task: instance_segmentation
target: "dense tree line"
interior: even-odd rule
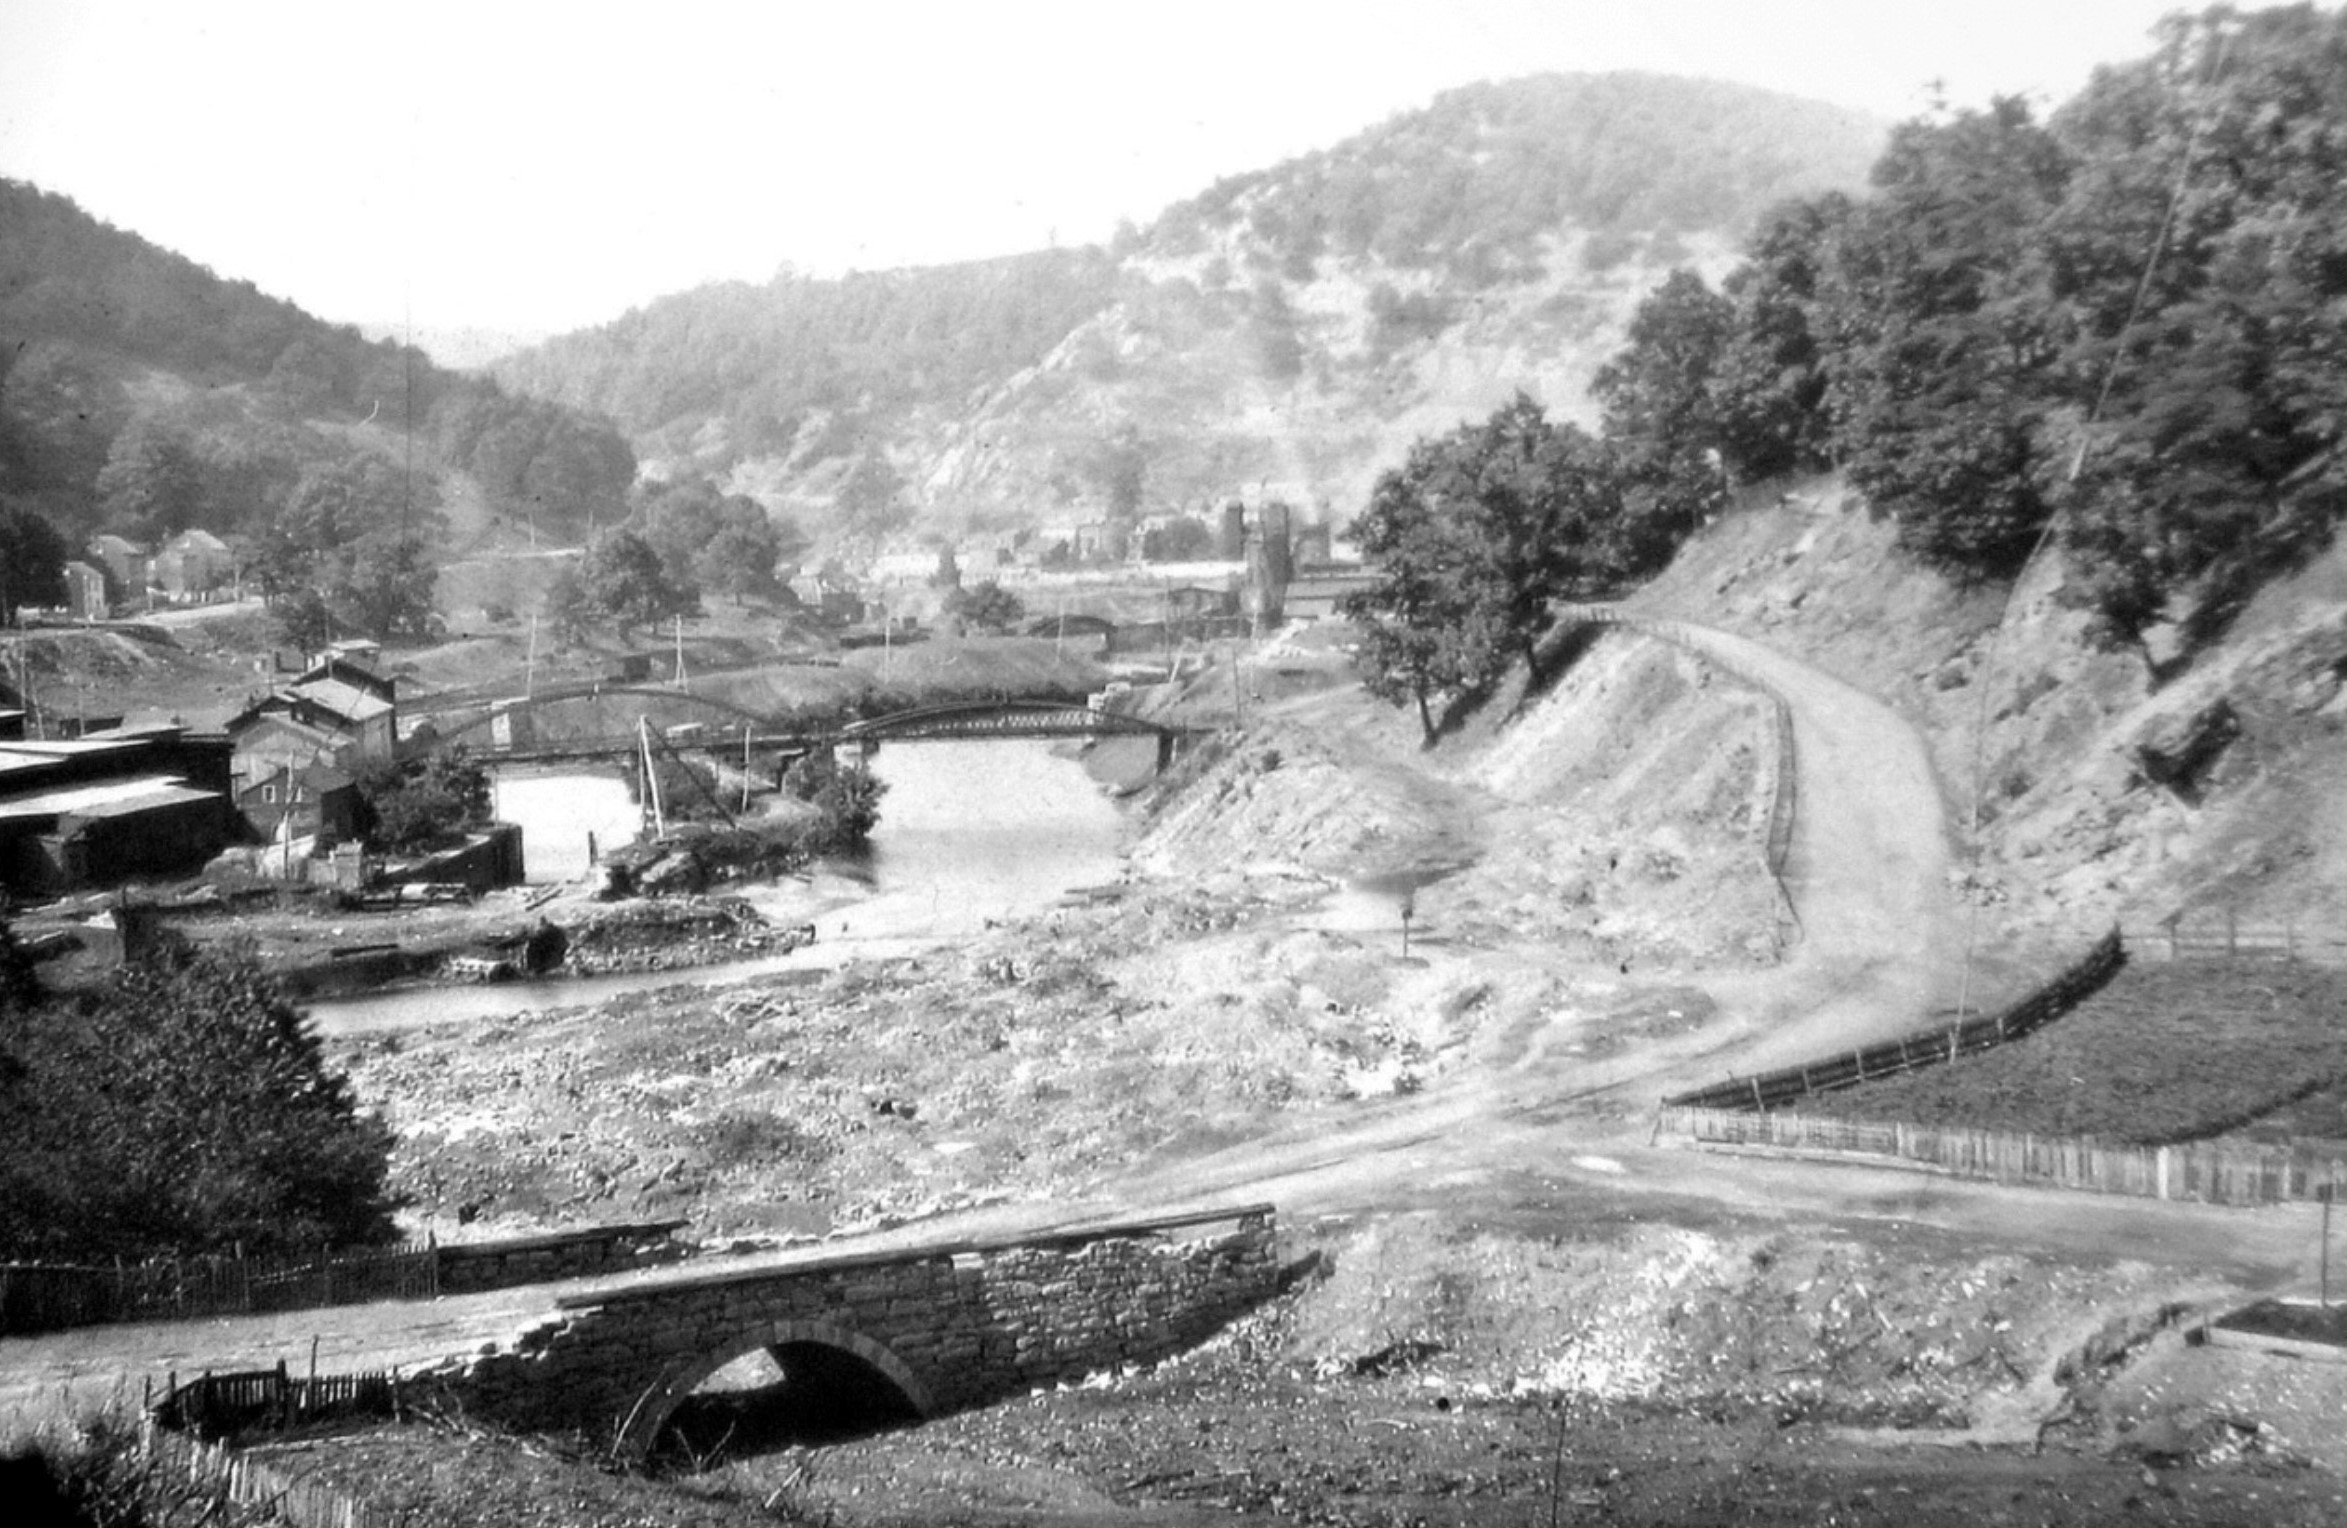
[[[245,958],[170,942],[86,992],[48,993],[4,924],[0,926],[0,1259],[94,1260],[237,1250],[262,1255],[386,1240],[393,1232],[387,1174],[392,1133],[382,1121],[361,1111],[345,1079],[329,1067],[307,1022]]]
[[[1775,210],[1720,293],[1682,273],[1647,301],[1627,352],[1599,382],[1609,430],[1671,454],[1712,449],[1740,477],[1835,464],[1896,524],[1903,548],[1960,578],[2008,578],[2044,538],[2058,538],[2107,636],[2139,645],[2153,626],[2175,620],[2189,647],[2219,629],[2264,580],[2326,542],[2347,506],[2347,137],[2347,15],[2304,5],[2245,14],[2219,9],[2166,21],[2150,58],[2099,71],[2086,90],[2042,121],[2016,100],[1903,124],[1876,165],[1868,198],[1819,197]]]
[[[855,455],[870,445],[871,424],[912,403],[959,407],[971,393],[1038,362],[1083,321],[1105,308],[1116,292],[1115,264],[1102,250],[1053,250],[941,267],[819,278],[785,274],[764,285],[727,282],[660,299],[600,328],[558,338],[495,366],[498,377],[533,394],[616,418],[630,431],[683,453],[710,420],[724,423],[723,444],[703,456],[713,470],[750,455],[797,455],[807,463]]]
[[[108,530],[150,547],[191,527],[209,530],[254,555],[260,580],[274,594],[333,609],[341,625],[391,637],[419,633],[428,618],[435,508],[448,470],[471,474],[494,510],[553,537],[570,539],[623,518],[635,466],[632,450],[612,424],[542,400],[510,396],[492,380],[443,370],[414,348],[365,338],[91,218],[67,199],[0,179],[0,434],[0,494],[41,514],[75,543]],[[137,383],[158,368],[189,385],[164,396]]]

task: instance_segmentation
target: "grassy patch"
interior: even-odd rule
[[[2075,1136],[2146,1145],[2182,1142],[2234,1131],[2347,1081],[2347,972],[2288,962],[2136,962],[2072,1014],[2023,1041],[1954,1064],[1815,1098],[1806,1108],[1840,1117]]]

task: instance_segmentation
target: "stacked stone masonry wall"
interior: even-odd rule
[[[1160,1235],[1102,1234],[1077,1241],[812,1265],[635,1288],[534,1330],[507,1352],[479,1356],[450,1381],[470,1409],[513,1425],[646,1443],[673,1406],[723,1363],[779,1341],[816,1340],[847,1348],[879,1366],[925,1411],[949,1412],[1127,1364],[1152,1362],[1194,1345],[1274,1291],[1279,1274],[1269,1210],[1256,1210],[1217,1234],[1176,1241]]]

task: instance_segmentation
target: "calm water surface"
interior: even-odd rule
[[[1045,909],[1075,889],[1114,880],[1120,868],[1121,816],[1077,760],[1036,741],[889,743],[874,757],[873,768],[890,785],[867,853],[815,866],[809,876],[737,890],[772,920],[817,926],[817,943],[790,955],[687,971],[394,992],[311,1002],[316,1028],[326,1034],[375,1033],[598,1001],[621,993],[794,970],[820,971],[848,954],[883,952],[916,943],[977,933],[990,921]],[[627,841],[635,831],[637,809],[617,776],[566,772],[507,776],[497,783],[498,808],[504,819],[522,823],[531,882],[548,883],[585,874],[589,831],[605,849]]]

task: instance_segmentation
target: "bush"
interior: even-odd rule
[[[378,1119],[361,1113],[345,1079],[329,1069],[307,1022],[243,952],[205,951],[171,939],[141,964],[123,969],[92,992],[0,1006],[9,1052],[0,1074],[0,1257],[81,1260],[233,1251],[264,1255],[389,1240],[394,1202],[385,1185],[393,1132]]]
[[[458,744],[404,762],[379,766],[365,773],[357,783],[371,822],[366,836],[375,847],[389,853],[409,853],[436,847],[490,818],[491,794],[487,769]]]

